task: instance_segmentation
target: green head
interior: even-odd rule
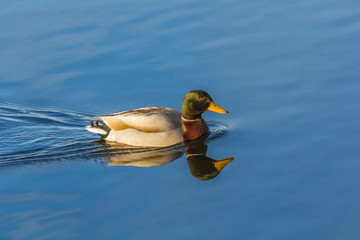
[[[202,90],[193,90],[186,94],[186,95],[183,102],[182,109],[182,115],[185,119],[190,120],[200,119],[201,118],[201,114],[206,111],[213,111],[219,113],[229,113],[226,110],[216,105],[209,94],[206,92]]]

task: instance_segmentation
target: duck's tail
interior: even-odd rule
[[[97,118],[93,118],[90,123],[90,125],[85,127],[85,129],[91,132],[98,134],[103,138],[106,138],[110,132],[111,130],[102,120]]]

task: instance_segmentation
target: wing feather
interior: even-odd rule
[[[123,130],[129,128],[133,128],[143,132],[159,132],[168,131],[177,128],[181,128],[181,113],[173,109],[161,107],[151,107],[147,108],[144,108],[112,114],[94,117],[100,119],[104,121],[106,125],[110,127],[112,130],[117,131]]]

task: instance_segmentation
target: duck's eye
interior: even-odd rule
[[[207,99],[204,97],[199,97],[200,102],[201,101],[205,101]]]

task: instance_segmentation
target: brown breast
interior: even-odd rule
[[[205,134],[209,131],[209,129],[204,119],[194,120],[196,121],[182,119],[182,121],[184,129],[183,140],[186,141],[193,140],[198,138]]]

